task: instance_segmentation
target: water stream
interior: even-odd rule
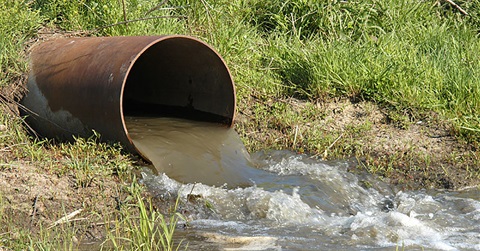
[[[249,155],[234,130],[217,125],[175,119],[134,117],[127,120],[127,127],[136,146],[153,161],[155,169],[144,168],[142,182],[157,196],[180,196],[185,202],[182,209],[188,217],[188,228],[178,228],[177,234],[189,243],[189,250],[395,250],[404,247],[408,250],[480,250],[480,188],[472,188],[461,191],[401,191],[368,175],[357,175],[346,171],[351,164],[347,161],[326,162],[285,151],[265,151]]]

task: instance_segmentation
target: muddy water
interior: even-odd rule
[[[157,194],[172,194],[183,199],[181,211],[188,212],[188,229],[177,229],[177,234],[189,243],[189,250],[395,250],[403,247],[407,250],[480,250],[480,188],[472,188],[461,191],[401,191],[368,175],[359,176],[348,172],[349,162],[325,162],[284,151],[259,152],[249,156],[233,130],[201,123],[193,125],[189,122],[177,120],[159,122],[163,128],[150,128],[158,122],[136,118],[130,120],[131,131],[140,131],[135,142],[141,145],[144,140],[149,139],[150,144],[158,144],[157,150],[144,153],[163,156],[155,163],[158,173],[145,168],[142,181]],[[184,144],[198,138],[194,145],[202,150],[182,152],[190,146],[175,144],[176,139],[165,134],[186,134]],[[175,156],[183,161],[169,160],[168,156]],[[165,153],[165,142],[173,146]],[[183,162],[189,164],[176,171],[173,166],[179,168]],[[231,186],[218,186],[231,181]],[[141,131],[150,130],[146,135]],[[212,172],[210,176],[202,172]],[[215,147],[209,144],[220,144]]]
[[[131,117],[127,117],[126,122],[128,131],[136,147],[151,160],[159,173],[165,173],[170,177],[181,182],[188,183],[200,182],[204,184],[215,186],[240,187],[249,186],[253,184],[249,177],[255,177],[259,171],[250,164],[247,153],[237,134],[233,130],[222,125],[203,122],[193,122],[188,120],[171,118]]]

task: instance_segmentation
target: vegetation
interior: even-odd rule
[[[458,179],[467,179],[477,186],[480,179],[480,53],[480,16],[478,0],[456,1],[458,8],[446,1],[392,0],[341,1],[289,0],[182,0],[160,1],[136,0],[0,0],[0,168],[1,172],[14,171],[19,164],[37,166],[39,172],[70,177],[77,192],[85,191],[92,187],[101,188],[106,180],[117,180],[119,197],[130,198],[129,209],[140,208],[140,225],[135,225],[134,217],[114,218],[126,211],[106,212],[87,205],[89,222],[110,218],[115,228],[135,230],[110,233],[107,238],[115,249],[122,249],[118,243],[139,247],[154,242],[170,235],[172,228],[157,231],[150,223],[163,219],[161,226],[175,226],[175,220],[170,222],[144,202],[137,188],[129,190],[126,182],[135,186],[133,157],[123,154],[120,147],[101,144],[94,139],[78,139],[72,144],[56,144],[31,138],[25,131],[15,103],[21,95],[28,70],[28,48],[39,37],[54,33],[70,36],[100,36],[182,34],[198,37],[215,47],[226,61],[236,82],[240,118],[236,126],[249,150],[270,149],[289,149],[329,159],[356,157],[367,171],[404,183],[411,182],[426,186],[453,188],[454,174],[463,173]],[[374,113],[378,108],[384,116],[381,123],[404,131],[420,123],[426,124],[425,130],[432,126],[442,125],[457,144],[452,151],[446,150],[437,158],[414,147],[398,152],[383,152],[365,142],[377,122],[369,120],[330,130],[315,125],[332,115],[326,104],[343,100],[364,106],[367,113]],[[74,228],[65,228],[64,224],[52,228],[14,223],[11,217],[14,213],[8,206],[6,193],[0,195],[0,245],[15,249],[54,249],[60,245],[71,250],[80,224],[71,224]],[[59,218],[71,212],[66,210],[55,216]],[[55,239],[60,231],[64,239]]]
[[[116,219],[111,226],[106,228],[113,230],[109,232],[108,238],[102,244],[103,247],[113,246],[114,250],[161,250],[168,251],[179,250],[181,242],[175,247],[173,234],[179,220],[184,219],[182,215],[177,212],[177,207],[179,203],[179,199],[177,199],[175,206],[172,210],[171,215],[168,219],[163,215],[153,209],[153,205],[150,199],[146,205],[141,196],[142,189],[137,183],[133,182],[129,190],[134,197],[130,197],[134,202],[133,206],[138,207],[139,213],[139,217],[134,217],[131,213],[131,208],[127,207],[125,210],[121,210],[123,214],[121,219]]]

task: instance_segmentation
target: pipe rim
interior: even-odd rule
[[[225,61],[221,56],[213,47],[199,39],[194,37],[183,35],[166,35],[164,36],[160,36],[156,39],[149,43],[145,46],[139,51],[137,53],[128,66],[124,77],[122,81],[120,96],[119,108],[122,126],[124,132],[129,144],[134,148],[135,152],[139,154],[142,158],[150,162],[150,161],[135,145],[131,137],[130,136],[124,115],[124,93],[128,78],[131,72],[133,67],[139,58],[149,49],[153,46],[167,40],[176,39],[187,39],[193,41],[200,44],[205,47],[209,50],[213,52],[222,63],[228,75],[231,85],[233,93],[233,111],[231,120],[228,126],[233,127],[236,115],[236,105],[237,105],[235,84],[230,70]]]

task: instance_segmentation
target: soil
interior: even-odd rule
[[[320,116],[312,117],[296,123],[296,136],[299,143],[289,148],[294,151],[302,150],[311,153],[324,159],[341,158],[354,158],[360,162],[352,168],[352,172],[360,172],[366,170],[391,183],[399,186],[403,189],[421,189],[425,188],[446,189],[461,189],[467,187],[480,185],[480,153],[475,147],[459,139],[453,134],[453,130],[447,121],[442,121],[437,114],[432,113],[422,119],[413,119],[401,124],[392,120],[387,110],[367,101],[354,102],[349,99],[337,99],[314,103],[302,101],[295,99],[262,101],[257,98],[253,98],[264,105],[269,106],[276,102],[286,103],[293,110],[300,113],[314,106]],[[252,105],[239,104],[240,108],[237,117],[237,127],[243,129],[248,127],[256,130],[244,132],[243,136],[251,139],[255,142],[267,142],[272,139],[280,140],[286,132],[280,128],[259,125],[266,124],[273,121],[257,120],[256,116],[247,108]],[[339,135],[336,139],[324,152],[312,151],[303,140],[307,140],[312,130],[321,130],[323,135]],[[327,155],[327,149],[332,151],[337,147],[342,154]],[[356,131],[350,128],[364,128]],[[350,148],[346,154],[345,148]],[[252,146],[252,150],[259,150]]]
[[[7,236],[11,239],[21,239],[21,229],[36,233],[42,228],[55,228],[55,231],[62,231],[67,227],[71,229],[73,242],[82,242],[102,241],[105,233],[105,217],[116,212],[119,206],[119,202],[127,196],[123,188],[128,185],[123,183],[115,176],[98,177],[87,187],[77,187],[70,175],[59,176],[31,163],[16,161],[8,165],[0,167],[0,197],[3,201],[1,211],[2,221],[12,222],[12,226],[3,226],[1,236]],[[62,221],[68,214],[73,214],[68,224]]]
[[[369,102],[352,103],[349,99],[323,104],[322,109],[329,111],[323,121],[334,121],[334,125],[326,123],[324,126],[338,131],[338,127],[353,127],[364,124],[368,121],[371,126],[370,130],[359,135],[357,141],[364,146],[363,152],[372,159],[367,160],[363,159],[364,163],[370,165],[386,165],[381,161],[390,161],[394,170],[390,174],[380,173],[388,176],[390,182],[396,184],[403,183],[407,189],[434,188],[447,189],[459,189],[480,184],[478,178],[470,177],[464,166],[476,165],[474,160],[458,161],[452,160],[452,155],[459,159],[465,156],[470,156],[475,154],[472,147],[460,142],[452,133],[451,127],[445,122],[439,121],[438,116],[432,113],[428,118],[409,121],[404,125],[393,123],[386,112],[376,105]],[[479,167],[473,167],[479,173]]]

